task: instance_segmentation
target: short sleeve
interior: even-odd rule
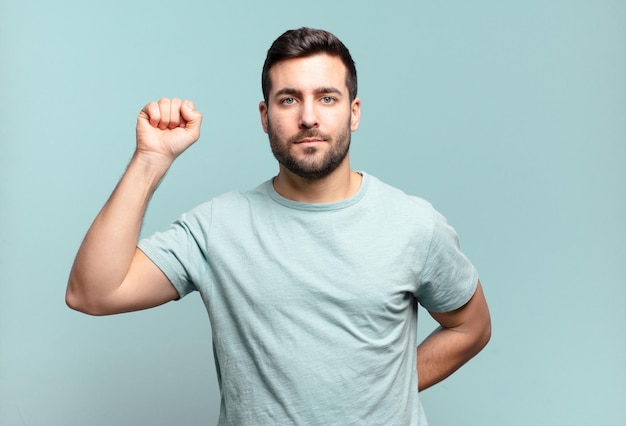
[[[197,289],[198,280],[207,276],[206,248],[207,224],[203,224],[203,219],[197,210],[192,210],[171,224],[165,231],[156,233],[139,241],[138,246],[166,275],[178,292],[180,298]]]
[[[433,211],[433,231],[427,256],[418,285],[417,298],[420,304],[429,311],[436,312],[448,312],[463,306],[475,292],[478,280],[478,273],[473,265],[461,251],[458,237],[456,232],[439,212]]]

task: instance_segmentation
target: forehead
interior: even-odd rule
[[[279,90],[287,88],[303,91],[315,90],[321,87],[333,87],[338,89],[342,92],[348,93],[348,89],[346,81],[347,69],[339,57],[323,53],[301,58],[288,59],[280,61],[273,65],[269,72],[271,83],[271,94]]]

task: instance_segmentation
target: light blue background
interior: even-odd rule
[[[64,303],[65,284],[74,255],[87,228],[120,177],[133,150],[135,117],[144,104],[161,96],[191,98],[205,115],[201,140],[179,159],[154,197],[145,222],[144,234],[161,229],[184,211],[226,190],[251,188],[277,171],[259,122],[260,70],[268,44],[284,30],[304,25],[331,29],[348,45],[357,63],[363,109],[361,127],[353,138],[353,166],[434,203],[460,233],[463,248],[479,269],[493,316],[493,339],[485,350],[454,376],[422,395],[432,425],[587,425],[622,426],[626,425],[625,240],[626,195],[626,2],[616,0],[503,2],[499,1],[381,2],[365,1],[269,2],[148,1],[0,1],[0,425],[214,425],[219,405],[207,317],[198,295],[149,311],[105,318],[90,317],[69,310]],[[434,326],[422,311],[421,338]]]

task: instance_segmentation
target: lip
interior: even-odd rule
[[[324,142],[324,140],[323,139],[315,138],[306,138],[296,142],[296,144],[307,144]]]

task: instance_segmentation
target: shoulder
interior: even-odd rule
[[[233,190],[213,197],[207,201],[195,207],[182,215],[182,219],[186,219],[211,217],[217,215],[236,215],[250,210],[252,205],[259,205],[265,203],[269,200],[267,188],[271,181],[267,181],[260,184],[254,188],[246,191]]]
[[[379,204],[385,205],[390,209],[397,213],[405,213],[411,216],[419,216],[425,219],[431,218],[437,213],[432,204],[428,201],[418,196],[409,194],[401,189],[384,182],[378,178],[372,175],[363,175],[367,176],[368,184],[367,190],[370,200]]]

